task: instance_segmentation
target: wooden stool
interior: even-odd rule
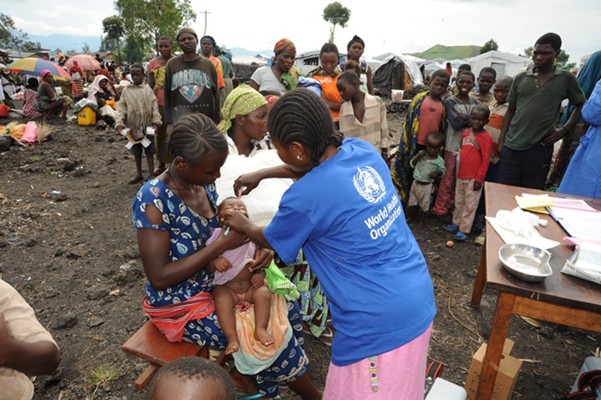
[[[122,345],[122,350],[126,353],[144,359],[150,363],[148,367],[142,372],[135,382],[135,389],[140,391],[146,387],[160,367],[174,360],[184,357],[193,356],[197,356],[208,359],[208,348],[199,346],[185,341],[175,343],[169,342],[163,334],[149,321],[148,321]]]

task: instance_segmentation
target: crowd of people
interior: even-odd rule
[[[170,341],[186,341],[231,353],[236,363],[229,375],[202,362],[184,359],[162,369],[151,392],[151,399],[175,386],[166,377],[194,376],[202,368],[202,379],[220,382],[211,389],[231,399],[233,384],[267,398],[276,398],[283,383],[304,399],[423,399],[428,345],[436,311],[433,288],[425,259],[407,223],[420,222],[430,213],[445,222],[442,228],[460,242],[482,229],[482,198],[484,181],[541,189],[546,187],[555,141],[571,136],[578,124],[591,124],[574,153],[558,190],[568,193],[600,198],[598,119],[601,107],[601,52],[595,53],[577,78],[554,65],[561,48],[561,37],[551,32],[535,41],[532,66],[515,77],[498,76],[493,68],[483,68],[476,77],[467,64],[460,69],[451,87],[451,73],[443,68],[431,74],[428,90],[413,97],[400,138],[389,131],[384,101],[373,93],[372,70],[361,58],[366,43],[356,35],[349,41],[345,58],[332,42],[322,45],[318,66],[305,77],[294,67],[296,48],[286,37],[274,44],[272,64],[257,69],[247,85],[233,86],[231,61],[218,50],[213,36],[200,37],[190,27],[182,27],[175,38],[159,37],[158,54],[148,65],[134,64],[129,69],[131,84],[119,90],[104,72],[95,76],[87,97],[97,105],[99,116],[113,118],[117,131],[129,138],[136,171],[129,184],[144,182],[134,199],[132,220],[147,281],[143,310]],[[263,152],[277,154],[282,163],[253,171],[237,170],[233,196],[220,200],[216,187],[229,158],[254,158]],[[254,223],[244,201],[272,178],[287,181],[285,192],[277,194],[279,206],[271,211],[266,227]],[[307,373],[309,360],[304,350],[304,333],[318,337],[332,352],[325,388],[316,387]],[[60,360],[55,342],[42,332],[33,351],[44,353],[47,368],[29,369],[26,358],[0,364],[0,368],[35,374],[50,372]],[[52,92],[52,75],[43,73],[35,100],[45,102],[37,112],[64,112],[69,103]],[[3,307],[0,311],[0,341],[17,328],[5,323],[9,316]],[[560,120],[561,102],[566,98],[571,103]],[[143,175],[142,153],[147,158],[148,180]],[[76,68],[71,68],[74,80],[84,74]],[[182,54],[174,55],[175,42]],[[393,160],[388,157],[398,147]]]

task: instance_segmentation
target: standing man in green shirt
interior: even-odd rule
[[[533,64],[525,71],[516,76],[512,85],[508,100],[508,107],[499,139],[499,146],[501,161],[499,176],[499,183],[516,186],[539,189],[543,190],[553,154],[553,144],[565,136],[579,120],[585,97],[575,77],[567,71],[558,70],[554,62],[560,51],[562,42],[560,36],[554,33],[547,33],[538,39],[533,48]],[[558,125],[562,101],[567,98],[576,106],[565,125]]]

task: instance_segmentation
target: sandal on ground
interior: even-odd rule
[[[165,168],[160,166],[159,166],[154,169],[153,174],[155,177],[158,176],[165,171]]]
[[[453,238],[453,240],[459,242],[463,242],[467,240],[468,236],[462,232],[458,231]]]
[[[329,347],[331,347],[334,335],[334,330],[330,326],[326,326],[324,330],[320,336],[317,339],[322,343]]]
[[[447,224],[449,225],[443,225],[442,228],[444,230],[451,233],[457,233],[459,232],[459,228],[457,225],[451,224]]]
[[[128,181],[128,184],[135,184],[143,181],[144,180],[143,176],[139,175],[137,175],[133,177]]]

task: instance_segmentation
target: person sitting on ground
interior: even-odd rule
[[[492,139],[484,127],[488,121],[490,113],[488,106],[477,104],[470,113],[470,127],[463,132],[461,146],[458,158],[457,179],[455,195],[455,207],[452,224],[444,225],[442,229],[455,234],[454,240],[462,242],[466,240],[471,230],[482,191],[483,184],[490,161],[491,151],[493,143]]]
[[[269,90],[270,91],[275,91],[281,94],[296,88],[300,74],[299,70],[294,66],[296,55],[296,48],[293,42],[287,38],[283,38],[275,44],[274,49],[273,64],[258,68],[251,77],[250,86],[259,91]]]
[[[60,118],[65,120],[68,108],[72,101],[71,99],[66,96],[58,96],[54,88],[54,78],[50,70],[44,70],[41,74],[41,80],[37,94],[37,108],[41,113],[56,116],[60,114]]]
[[[436,131],[428,134],[426,138],[426,149],[418,152],[410,161],[410,166],[414,168],[412,185],[410,191],[408,205],[408,211],[407,222],[411,222],[417,218],[419,212],[419,219],[422,224],[425,222],[425,216],[429,212],[433,188],[435,179],[443,175],[446,170],[443,159],[440,155],[441,148],[444,144],[444,135]]]
[[[153,381],[148,400],[163,400],[167,399],[174,400],[235,400],[235,387],[232,380],[225,370],[216,363],[200,357],[184,357],[173,361],[160,368]]]
[[[365,48],[365,43],[361,37],[354,35],[352,39],[348,42],[347,47],[347,56],[346,61],[350,60],[354,61],[359,64],[360,68],[360,73],[357,75],[361,78],[361,82],[366,85],[368,93],[373,96],[374,94],[372,71],[371,66],[362,58]],[[339,67],[343,70],[343,64]]]
[[[392,170],[393,180],[398,189],[404,204],[408,201],[413,172],[409,164],[410,159],[418,152],[425,149],[425,139],[428,133],[434,131],[445,132],[447,123],[445,107],[442,101],[442,97],[447,91],[450,78],[446,71],[439,69],[433,73],[429,90],[418,94],[413,98],[409,106],[403,131],[401,135],[398,152]]]
[[[115,126],[120,135],[122,131],[126,126],[128,128],[127,137],[130,142],[135,142],[131,148],[131,151],[135,159],[136,174],[127,183],[134,184],[140,182],[144,179],[142,172],[142,152],[145,153],[150,176],[154,174],[154,135],[147,135],[147,128],[151,128],[156,131],[162,122],[158,107],[157,101],[153,91],[144,81],[144,67],[140,64],[133,64],[130,69],[133,82],[132,84],[124,88],[118,104],[117,115]],[[146,138],[148,142],[142,142]]]
[[[325,43],[322,47],[319,54],[319,66],[306,75],[318,81],[321,87],[321,97],[326,104],[330,112],[333,122],[338,126],[340,108],[342,104],[343,100],[337,87],[337,77],[341,74],[341,70],[338,66],[339,58],[339,51],[335,44],[331,43]]]
[[[482,104],[488,106],[494,99],[493,93],[491,89],[495,83],[497,74],[495,69],[491,67],[484,67],[479,73],[477,80],[477,86],[476,90],[469,93],[470,96],[475,98]]]
[[[34,386],[29,376],[46,375],[55,371],[61,360],[59,349],[51,334],[38,321],[32,308],[12,286],[0,278],[0,398],[8,400],[29,400],[33,398]]]
[[[116,119],[116,103],[120,97],[117,91],[111,82],[109,78],[102,74],[95,77],[89,89],[88,96],[88,100],[93,101],[98,105],[98,116],[97,120],[102,120],[105,124],[113,125]]]
[[[24,104],[22,110],[25,117],[32,119],[38,118],[43,115],[38,111],[37,104],[37,95],[39,84],[38,78],[31,78],[27,79],[27,85],[26,85],[23,97],[24,99]]]
[[[344,101],[340,109],[340,131],[347,137],[356,137],[367,141],[379,152],[388,164],[388,150],[393,143],[393,139],[390,134],[388,127],[386,107],[381,98],[363,92],[359,89],[360,79],[358,75],[353,71],[346,71],[339,76],[337,80],[337,87]]]
[[[271,318],[272,296],[268,286],[264,284],[265,272],[261,270],[254,271],[246,267],[252,263],[255,256],[256,245],[250,241],[237,248],[225,252],[210,263],[207,267],[208,271],[214,272],[214,280],[215,288],[213,294],[215,300],[218,319],[223,332],[227,340],[227,345],[225,351],[227,355],[234,353],[234,357],[241,373],[248,374],[240,368],[239,363],[247,364],[247,360],[254,365],[242,365],[247,368],[257,367],[256,363],[260,361],[265,367],[269,366],[286,344],[286,335],[291,336],[290,327],[286,319],[286,311],[284,298],[279,299],[280,307],[274,308],[283,314],[283,319]],[[228,232],[223,224],[232,212],[237,211],[249,216],[244,202],[236,197],[230,197],[223,200],[218,207],[218,215],[222,228],[217,228],[207,241],[208,245],[218,238],[223,228]],[[239,350],[252,356],[257,346],[264,357],[270,351],[270,357],[261,359],[248,360],[235,353]],[[253,320],[237,315],[239,311],[245,311],[250,308],[248,304],[252,304]],[[276,321],[285,321],[285,326],[275,325]],[[272,352],[268,347],[275,344]],[[239,332],[244,334],[239,337]],[[246,324],[251,326],[239,326]]]

